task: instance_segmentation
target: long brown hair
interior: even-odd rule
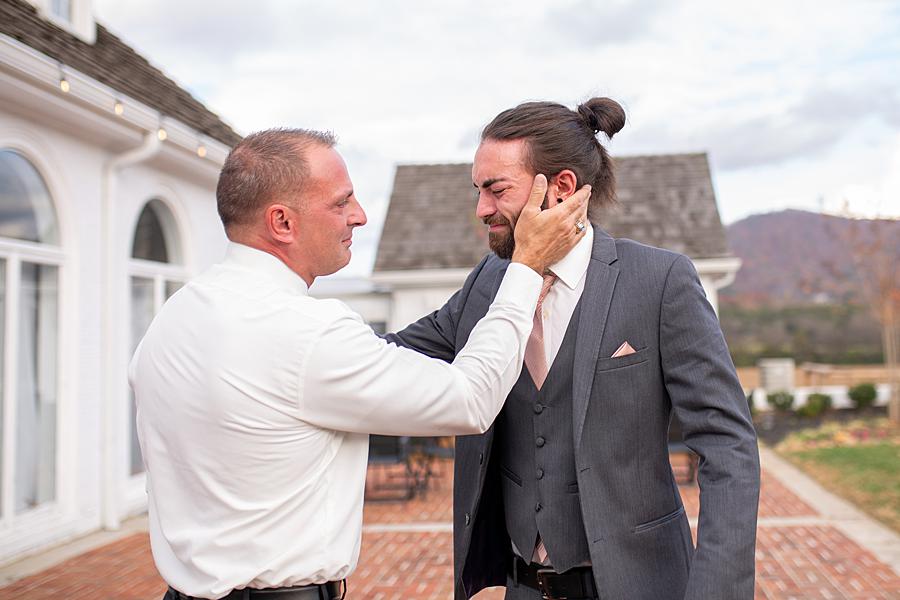
[[[588,212],[590,220],[596,224],[601,208],[616,203],[614,163],[611,157],[596,136],[601,131],[610,139],[625,125],[625,112],[619,103],[608,98],[592,98],[577,107],[576,112],[555,102],[528,102],[499,113],[482,131],[481,141],[526,139],[526,166],[535,173],[542,173],[550,178],[565,169],[571,169],[576,175],[578,186],[590,184],[592,189]]]

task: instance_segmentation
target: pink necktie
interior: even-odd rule
[[[548,556],[544,543],[539,534],[534,554],[531,562],[536,562],[540,564],[544,564]]]
[[[536,387],[540,390],[548,374],[548,368],[544,344],[543,331],[542,304],[551,287],[558,278],[553,273],[547,272],[543,277],[543,283],[535,311],[532,331],[526,345],[524,362],[535,383]]]

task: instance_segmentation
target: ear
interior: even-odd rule
[[[577,191],[577,178],[574,172],[568,169],[565,169],[551,179],[548,191],[551,199],[559,198],[566,199]]]
[[[271,204],[265,210],[265,223],[267,231],[274,240],[283,243],[290,243],[294,240],[297,230],[296,215],[290,208],[282,204]]]

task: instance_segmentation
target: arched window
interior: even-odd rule
[[[143,206],[134,231],[129,271],[130,275],[131,338],[130,355],[135,350],[153,318],[166,300],[182,286],[187,277],[183,263],[181,240],[175,218],[170,210],[161,200],[152,199]],[[144,468],[136,431],[133,394],[130,403],[131,411],[129,416],[130,442],[129,466],[131,475],[137,475],[143,472]]]
[[[0,148],[0,358],[0,507],[0,513],[5,520],[56,499],[57,467],[56,463],[57,441],[59,274],[62,262],[57,219],[48,188],[35,167],[20,153],[15,150]]]

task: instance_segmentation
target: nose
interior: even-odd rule
[[[477,205],[476,208],[476,216],[480,219],[484,219],[491,216],[497,212],[496,203],[491,199],[483,192],[479,192]]]
[[[354,196],[353,203],[353,208],[348,216],[348,224],[352,227],[364,226],[367,222],[367,217],[361,205]]]

